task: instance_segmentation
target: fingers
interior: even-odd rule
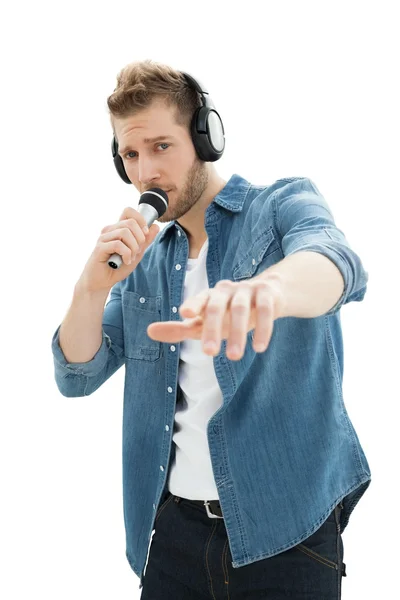
[[[147,224],[145,219],[141,213],[134,209],[130,207],[126,207],[123,211],[120,217],[119,221],[129,220],[132,219],[136,221],[139,225],[141,229],[147,228]]]
[[[232,293],[232,282],[226,281],[222,281],[217,284],[213,290],[209,290],[209,296],[207,304],[204,309],[204,322],[202,336],[202,343],[203,351],[207,354],[214,356],[219,353],[222,339],[222,332],[224,319]]]
[[[148,230],[146,222],[144,220],[144,225],[142,225],[137,221],[133,217],[125,220],[121,220],[114,224],[106,226],[101,230],[101,234],[116,230],[116,229],[127,228],[131,231],[134,236],[140,236],[144,237],[144,235],[148,232],[144,230],[147,229]]]
[[[255,303],[255,311],[256,315],[255,330],[253,338],[253,349],[257,352],[264,352],[268,346],[272,335],[274,315],[273,296],[271,293],[271,289],[268,284],[259,286],[256,290]]]
[[[118,242],[113,250],[113,251],[118,252],[122,257],[124,261],[127,265],[131,263],[144,245],[146,241],[146,236],[135,221],[130,220],[102,229],[107,229],[107,232],[102,234],[99,239],[99,243]],[[111,249],[111,245],[108,243],[108,249]]]
[[[201,339],[202,321],[201,317],[194,317],[196,318],[186,320],[182,322],[177,321],[175,322],[156,322],[151,324],[147,329],[147,334],[151,339],[168,343],[178,343],[186,339]]]
[[[155,223],[148,229],[147,224],[143,216],[132,208],[126,208],[121,216],[121,220],[114,224],[106,226],[101,230],[101,235],[98,241],[99,245],[105,244],[103,251],[120,254],[125,264],[128,265],[142,254],[153,241],[160,229]]]
[[[190,298],[183,303],[180,308],[179,311],[182,317],[194,317],[202,312],[207,303],[209,296],[209,290],[207,289],[193,297]]]
[[[244,287],[239,287],[232,299],[230,306],[230,332],[227,345],[227,357],[233,360],[237,360],[243,356],[247,340],[247,333],[249,329],[249,324],[251,309],[253,289],[249,286]]]
[[[219,353],[222,339],[227,339],[226,355],[230,360],[238,360],[243,357],[246,346],[248,332],[254,328],[253,349],[257,352],[264,352],[270,343],[277,304],[281,297],[282,293],[277,282],[259,281],[237,283],[228,280],[219,282],[213,289],[209,289],[186,301],[182,306],[180,311],[182,316],[189,317],[198,314],[203,317],[203,323],[201,339],[203,352],[214,357]]]

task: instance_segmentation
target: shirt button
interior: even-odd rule
[[[153,510],[157,509],[156,508],[155,504],[153,504]]]
[[[165,427],[166,432],[167,431],[169,431],[169,427],[167,424]]]
[[[168,387],[167,390],[169,393],[172,393],[172,387]]]
[[[172,352],[175,352],[176,348],[174,345],[173,346],[172,344],[170,348]]]
[[[179,237],[181,237],[181,233],[178,229],[178,233],[177,231]]]
[[[173,306],[175,307],[172,307],[172,312],[175,313],[177,312],[177,307]]]
[[[181,265],[179,264],[177,264],[175,268],[176,268],[177,271],[181,270]]]
[[[255,265],[256,263],[256,261],[253,257],[252,262],[252,264]]]
[[[139,301],[141,302],[139,303],[143,303],[142,304],[146,302],[144,301],[146,301],[144,297],[141,297]]]
[[[162,466],[160,466],[160,470],[163,471],[164,471],[164,467]]]

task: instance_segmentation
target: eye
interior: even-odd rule
[[[129,151],[131,152],[127,152],[124,156],[125,159],[133,159],[137,157],[137,153],[134,151]],[[164,146],[163,150],[166,150],[171,145],[167,143],[161,143],[156,147],[159,147]],[[130,156],[130,155],[134,155],[135,156]]]

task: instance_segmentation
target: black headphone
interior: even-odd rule
[[[191,135],[195,150],[200,159],[207,162],[213,162],[219,160],[224,152],[225,144],[224,127],[220,116],[215,109],[212,101],[204,87],[189,74],[182,72],[188,85],[197,91],[201,95],[202,105],[196,109],[191,122]],[[131,184],[124,167],[123,161],[121,157],[118,153],[118,143],[113,135],[112,144],[112,152],[114,164],[117,171],[120,176],[125,183]]]

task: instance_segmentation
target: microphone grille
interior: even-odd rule
[[[168,197],[167,193],[163,190],[155,187],[145,192],[140,196],[139,205],[144,203],[150,205],[154,207],[158,213],[159,217],[163,215],[167,209],[168,205]]]

